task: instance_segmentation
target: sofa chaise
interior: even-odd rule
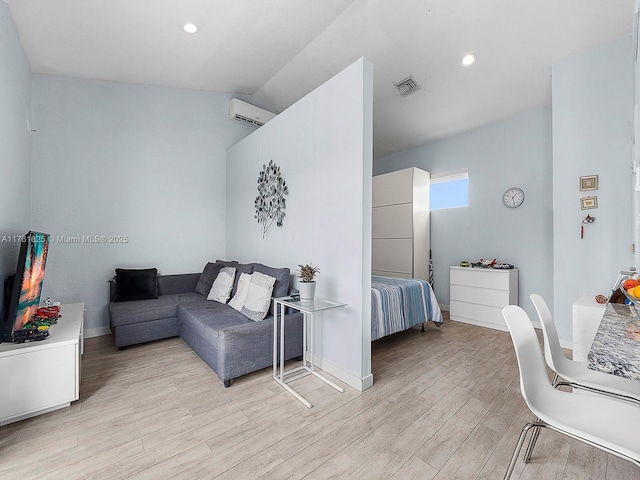
[[[269,308],[269,314],[261,321],[253,321],[227,304],[209,300],[200,285],[208,267],[234,266],[239,274],[259,272],[276,278],[272,296],[276,297],[287,296],[290,292],[290,273],[288,268],[276,269],[257,263],[242,264],[217,260],[216,264],[209,263],[202,274],[198,273],[157,276],[157,298],[116,302],[117,286],[114,280],[110,282],[110,301],[109,306],[110,324],[116,346],[123,349],[130,345],[176,336],[180,336],[218,375],[225,387],[229,387],[232,380],[246,374],[271,366],[273,362],[273,304]],[[300,357],[302,353],[302,314],[288,312],[285,316],[285,360]],[[236,279],[231,296],[237,292],[238,283]]]

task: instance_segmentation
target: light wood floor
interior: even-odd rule
[[[178,337],[117,351],[109,336],[87,339],[82,364],[81,399],[68,408],[0,428],[0,476],[3,480],[40,478],[69,480],[79,478],[114,479],[332,479],[501,479],[522,426],[533,417],[524,404],[519,392],[517,364],[508,334],[449,321],[439,329],[430,324],[426,333],[413,329],[372,343],[374,386],[362,394],[349,387],[342,395],[312,376],[297,380],[295,387],[315,405],[309,410],[273,381],[269,368],[237,380],[226,390],[215,374]],[[518,462],[513,479],[639,479],[640,472],[630,464],[553,432],[543,431],[529,466]]]

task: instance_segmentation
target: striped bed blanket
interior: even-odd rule
[[[405,330],[415,325],[432,321],[439,325],[444,321],[438,304],[430,284],[424,280],[392,278],[372,276],[371,319],[371,337],[372,341],[397,332]]]

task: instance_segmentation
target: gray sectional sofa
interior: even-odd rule
[[[202,273],[157,276],[158,297],[153,299],[114,302],[117,288],[114,281],[110,282],[110,301],[109,305],[110,323],[116,346],[122,349],[131,345],[179,335],[218,375],[225,387],[229,387],[232,379],[271,366],[273,362],[273,305],[264,320],[257,322],[251,320],[228,305],[207,300],[205,295],[197,293],[196,289],[203,291],[199,284]],[[255,270],[276,277],[273,293],[273,297],[286,296],[290,290],[290,278],[289,269],[273,269],[258,263],[242,264],[217,260],[216,264],[231,265],[237,268],[239,272],[251,273]],[[285,360],[302,356],[302,314],[288,312],[285,316]],[[232,296],[237,288],[236,282]]]

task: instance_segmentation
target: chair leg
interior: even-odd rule
[[[541,430],[541,426],[534,429],[534,430],[531,436],[524,458],[524,463],[529,463],[530,460]],[[538,423],[541,420],[538,418]]]
[[[520,452],[526,436],[528,432],[531,428],[535,426],[535,423],[527,423],[523,428],[519,437],[518,441],[507,470],[504,477],[504,480],[508,480],[511,476],[513,470],[518,456]]]
[[[522,445],[527,434],[532,428],[536,428],[532,434],[532,435],[541,428],[547,426],[547,424],[541,421],[526,423],[525,425],[520,433],[520,437],[518,438],[518,442],[512,456],[504,476],[504,480],[509,480],[513,471],[513,467],[515,467],[517,458],[520,454],[520,450],[522,450]]]

